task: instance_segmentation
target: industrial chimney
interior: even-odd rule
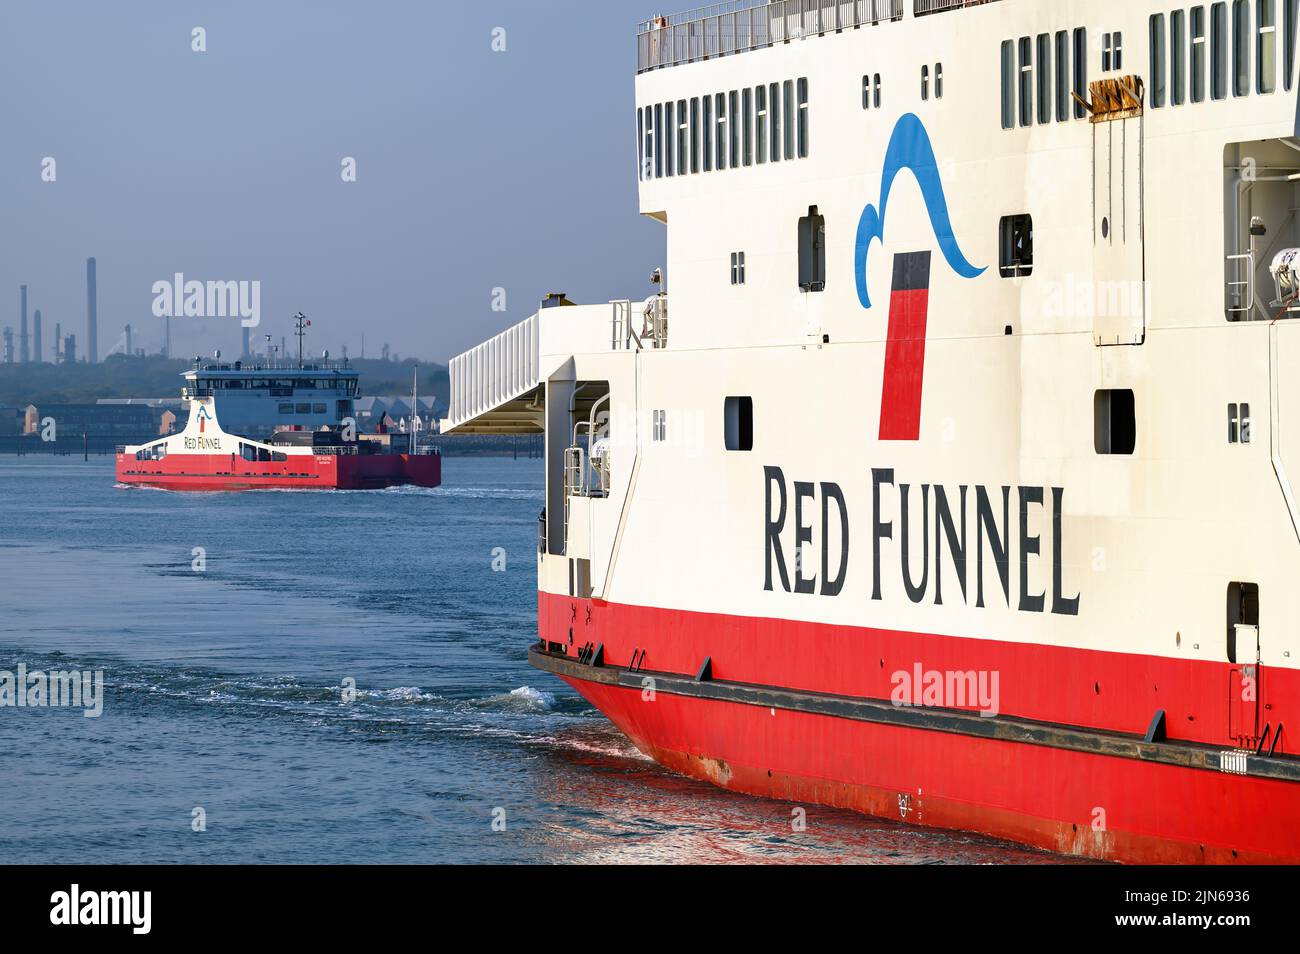
[[[39,363],[44,361],[44,357],[42,353],[42,317],[40,308],[34,311],[33,328],[34,360]]]
[[[95,363],[97,359],[97,296],[96,273],[96,259],[90,256],[87,260],[87,339],[86,360],[90,363]]]
[[[56,322],[54,333],[54,354],[53,358],[56,365],[61,363],[62,351],[62,345],[63,341],[61,333],[61,323]]]
[[[125,354],[129,357],[134,355],[132,337],[132,328],[129,323],[125,325]]]
[[[29,349],[27,306],[27,285],[20,285],[21,309],[19,359],[20,363],[26,363],[30,360]]]

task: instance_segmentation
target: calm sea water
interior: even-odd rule
[[[1052,861],[1050,856],[967,836],[921,830],[809,806],[806,831],[792,832],[790,805],[735,794],[669,774],[645,758],[564,684],[527,666],[526,649],[535,632],[535,532],[541,497],[540,461],[447,458],[444,487],[373,492],[186,494],[114,486],[111,458],[0,458],[0,670],[104,669],[106,685],[103,716],[86,719],[78,709],[0,708],[0,859],[6,862],[797,862],[964,863]],[[493,548],[504,548],[507,568],[493,572]],[[356,701],[341,699],[348,679],[356,681]],[[202,548],[207,568],[196,572],[194,548]],[[200,808],[207,830],[192,830]]]

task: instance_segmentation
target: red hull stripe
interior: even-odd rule
[[[370,489],[405,484],[432,487],[440,486],[442,456],[397,454],[375,455],[295,455],[284,461],[247,461],[232,455],[173,454],[161,460],[136,460],[133,455],[118,454],[116,465],[116,477],[119,483],[136,484],[176,490],[239,490],[265,488]]]
[[[1168,738],[1231,748],[1239,742],[1228,735],[1234,668],[1226,662],[1145,655],[777,619],[734,616],[591,601],[539,592],[539,635],[543,641],[565,646],[572,657],[583,644],[602,645],[607,665],[627,668],[637,652],[640,668],[692,676],[709,657],[714,678],[722,681],[888,701],[895,687],[894,673],[911,671],[918,662],[925,670],[999,673],[999,713],[1024,719],[1141,735],[1158,709],[1166,711]],[[1258,683],[1261,714],[1272,725],[1300,726],[1300,674],[1290,669],[1263,667]],[[1277,753],[1295,750],[1288,733],[1284,732]]]
[[[1300,805],[1300,784],[1136,760],[664,693],[567,676],[565,680],[606,715],[647,754],[674,771],[749,794],[842,807],[925,826],[974,831],[1064,853],[1136,863],[1300,862],[1300,827],[1293,822]]]

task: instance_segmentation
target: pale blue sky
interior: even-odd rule
[[[57,320],[85,346],[85,258],[98,258],[100,352],[111,349],[128,320],[151,352],[161,344],[160,320],[153,317],[151,285],[180,271],[199,280],[260,280],[263,333],[288,334],[289,316],[301,309],[313,318],[316,350],[347,342],[355,356],[365,331],[367,356],[377,356],[385,339],[398,351],[440,361],[527,315],[546,291],[564,291],[580,302],[650,294],[646,278],[665,253],[664,227],[636,214],[633,90],[636,22],[657,12],[643,0],[445,0],[373,2],[229,0],[223,2],[3,0],[0,16],[0,324],[19,328],[19,283],[29,284],[29,309],[42,308],[47,352]],[[182,355],[235,350],[239,323],[230,319],[173,320],[173,352]],[[343,183],[340,162],[346,155],[357,159],[358,182]],[[206,28],[207,53],[191,51],[191,29]],[[42,158],[57,160],[57,182],[41,182]],[[507,313],[491,311],[493,288],[507,289]],[[507,52],[493,53],[491,31],[505,27]]]

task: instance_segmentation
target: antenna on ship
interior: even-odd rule
[[[312,324],[301,311],[294,316],[295,326],[295,334],[298,339],[298,365],[300,369],[303,368],[303,338],[305,334],[305,328]]]
[[[418,449],[417,432],[418,410],[418,359],[413,370],[413,386],[412,395],[410,437],[412,454],[417,453]]]

